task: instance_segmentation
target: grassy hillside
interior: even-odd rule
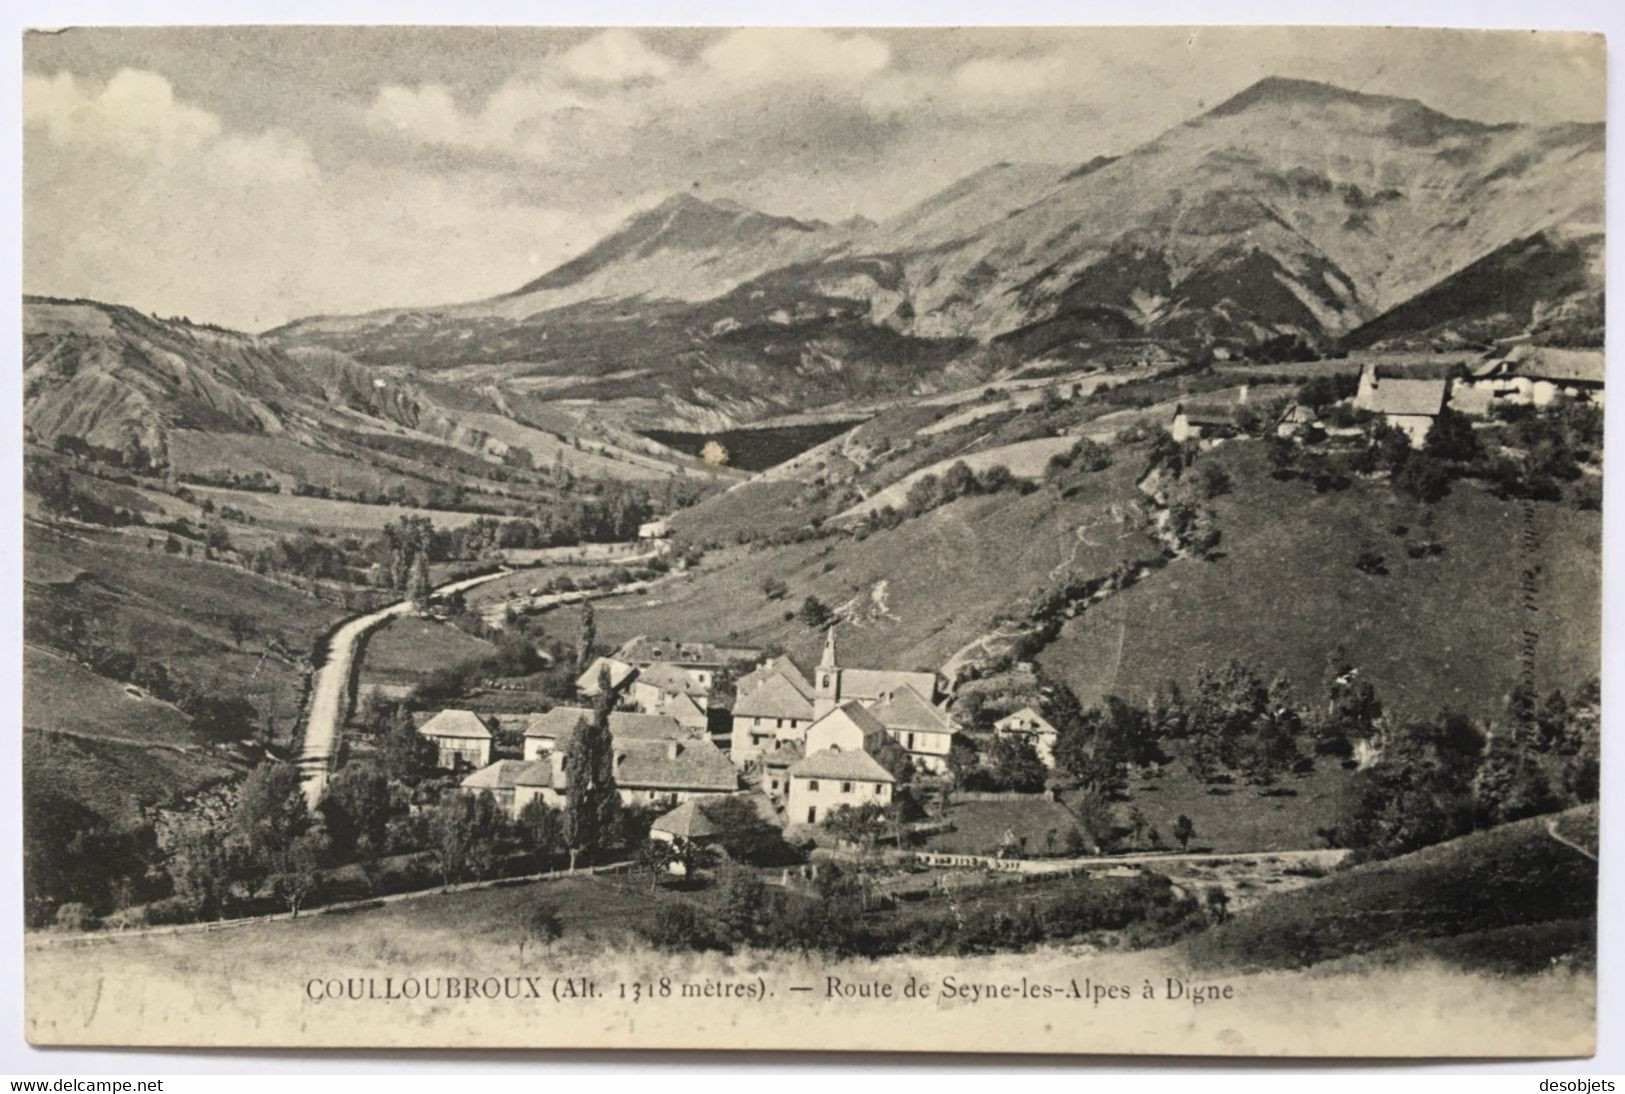
[[[714,552],[698,571],[660,582],[647,594],[597,602],[597,629],[600,640],[613,641],[638,633],[716,640],[730,638],[757,645],[782,645],[798,657],[815,657],[823,637],[787,615],[811,595],[835,609],[842,618],[842,653],[851,663],[936,668],[962,646],[992,629],[995,616],[1011,607],[1012,601],[1058,572],[1105,573],[1121,560],[1143,558],[1157,549],[1143,533],[1117,519],[1134,496],[1139,461],[1125,454],[1113,467],[1088,477],[1066,497],[1047,487],[1025,495],[1014,490],[963,498],[860,539],[841,534],[779,547]],[[769,577],[784,580],[789,590],[781,599],[768,599],[761,586]]]
[[[245,697],[256,708],[258,723],[241,727],[245,739],[270,721],[283,744],[295,728],[308,670],[306,658],[316,636],[343,614],[343,609],[295,589],[231,566],[165,554],[112,532],[69,531],[29,521],[25,525],[24,611],[28,647],[24,660],[24,764],[29,789],[52,789],[80,801],[111,819],[231,775],[230,764],[197,751],[186,716],[169,704],[93,671],[64,654],[78,634],[134,656],[140,663],[162,665],[171,676],[213,695]],[[234,615],[247,627],[239,645],[231,630]]]
[[[1597,863],[1551,837],[1550,824],[1595,824],[1596,805],[1551,817],[1535,817],[1471,835],[1390,860],[1351,868],[1310,887],[1263,902],[1229,922],[1191,939],[1183,948],[1194,965],[1235,969],[1294,968],[1393,949],[1406,958],[1427,954],[1456,963],[1508,971],[1536,971],[1566,956],[1586,963],[1594,959],[1597,894]]]
[[[1302,481],[1280,482],[1267,475],[1261,445],[1228,445],[1203,457],[1229,468],[1235,489],[1212,502],[1223,537],[1219,562],[1180,559],[1073,620],[1039,658],[1045,669],[1074,686],[1086,703],[1110,693],[1145,699],[1164,678],[1188,683],[1199,669],[1240,657],[1288,674],[1303,694],[1319,694],[1329,653],[1341,646],[1391,708],[1430,713],[1445,705],[1478,715],[1498,711],[1519,674],[1519,632],[1526,626],[1518,596],[1519,572],[1529,563],[1518,553],[1523,503],[1500,500],[1471,483],[1459,483],[1448,497],[1428,508],[1404,498],[1382,482],[1356,482],[1346,491],[1319,494]],[[1569,687],[1598,673],[1600,522],[1598,515],[1556,502],[1532,505],[1540,537],[1540,643],[1535,664],[1537,688]],[[1428,511],[1442,556],[1409,558],[1405,544],[1420,533]],[[1387,574],[1378,576],[1354,568],[1356,557],[1367,550],[1382,556]]]

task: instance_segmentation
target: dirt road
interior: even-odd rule
[[[336,630],[329,641],[325,662],[315,673],[302,747],[298,762],[303,774],[303,784],[308,802],[314,809],[325,786],[342,725],[351,708],[356,650],[362,637],[388,620],[411,612],[415,608],[411,600],[403,600],[373,613],[350,620]],[[448,583],[436,588],[432,595],[440,597],[464,590],[505,575],[508,569]]]

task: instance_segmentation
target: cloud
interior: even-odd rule
[[[700,58],[705,67],[723,79],[754,83],[763,82],[815,80],[864,80],[884,70],[891,61],[890,46],[871,35],[859,33],[844,35],[820,29],[744,29],[731,32],[704,50]]]
[[[420,170],[356,160],[320,170],[303,139],[282,129],[235,132],[213,113],[179,100],[160,74],[125,70],[100,87],[64,74],[26,76],[24,282],[30,292],[90,297],[257,330],[315,312],[367,310],[385,303],[430,303],[495,294],[535,276],[537,263],[554,265],[606,227],[602,221],[515,193],[507,174],[475,169]]]
[[[101,145],[131,155],[197,150],[219,134],[221,127],[218,119],[206,111],[176,102],[169,81],[155,73],[123,68],[99,90],[79,82],[70,72],[59,72],[54,77],[26,76],[24,83],[24,125],[42,128],[52,141],[67,144]]]
[[[567,51],[560,58],[559,63],[568,74],[581,80],[620,84],[636,80],[663,78],[676,69],[677,61],[648,47],[636,33],[616,27],[605,31]]]

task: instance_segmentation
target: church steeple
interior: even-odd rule
[[[836,649],[835,628],[832,624],[827,630],[824,651],[819,665],[820,669],[832,669],[836,667]]]
[[[814,719],[819,719],[836,708],[840,700],[840,671],[836,662],[835,627],[831,626],[827,632],[824,651],[815,675],[814,700]]]

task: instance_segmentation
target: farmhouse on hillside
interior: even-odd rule
[[[1445,404],[1447,389],[1447,380],[1379,378],[1374,364],[1367,363],[1362,370],[1354,404],[1356,408],[1380,415],[1390,424],[1405,433],[1413,448],[1420,448]]]
[[[1559,396],[1603,405],[1606,357],[1601,349],[1572,349],[1518,345],[1503,356],[1477,365],[1464,385],[1488,394],[1492,400],[1546,407]]]
[[[1035,751],[1046,767],[1054,768],[1054,749],[1058,736],[1058,730],[1044,716],[1032,707],[1025,707],[1008,715],[993,724],[996,736],[1024,739],[1033,745]]]
[[[489,764],[493,736],[490,729],[480,717],[471,711],[460,709],[446,709],[440,711],[418,727],[418,733],[435,744],[438,750],[437,765],[443,769],[454,770],[467,767],[482,768]]]
[[[616,736],[613,745],[615,783],[624,804],[648,805],[667,801],[679,803],[693,797],[733,793],[739,788],[738,772],[729,759],[707,739],[640,739]],[[565,805],[568,783],[567,776],[568,736],[547,754],[544,762],[533,764],[516,779],[515,810],[522,810],[529,800],[538,797],[553,808]]]
[[[1232,396],[1228,394],[1197,396],[1181,402],[1175,408],[1167,430],[1173,439],[1182,444],[1188,441],[1206,441],[1213,443],[1238,435],[1239,427],[1237,416],[1240,408],[1247,406],[1249,397],[1249,386],[1243,383]]]

